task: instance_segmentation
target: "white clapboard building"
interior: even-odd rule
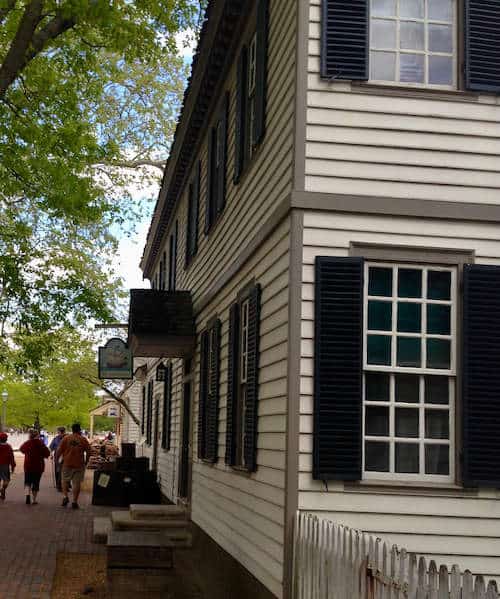
[[[166,498],[187,504],[204,551],[201,564],[226,563],[226,577],[234,576],[240,597],[290,597],[293,521],[297,510],[319,513],[437,560],[500,578],[500,287],[500,0],[211,0],[140,267],[153,288],[132,291],[128,343],[148,364],[138,406],[141,446],[156,468]]]

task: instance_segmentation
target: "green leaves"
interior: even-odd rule
[[[149,214],[171,143],[188,68],[176,50],[175,37],[179,30],[193,26],[199,16],[196,0],[156,0],[99,2],[94,0],[45,0],[31,1],[0,2],[0,335],[6,342],[0,345],[0,362],[9,347],[24,347],[23,369],[40,361],[51,346],[31,341],[66,326],[84,326],[90,318],[106,321],[123,308],[120,282],[111,270],[111,258],[117,247],[116,236],[133,229],[137,220]],[[18,33],[30,10],[34,25],[31,42],[22,47]]]

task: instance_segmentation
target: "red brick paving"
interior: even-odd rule
[[[47,462],[47,470],[42,478],[38,505],[25,506],[24,499],[22,457],[16,454],[18,465],[12,481],[7,491],[7,499],[0,502],[0,599],[49,599],[56,562],[57,552],[88,553],[104,553],[105,546],[92,544],[92,522],[94,517],[109,514],[110,508],[90,506],[91,497],[88,492],[82,491],[79,502],[82,509],[74,510],[60,506],[62,496],[53,488],[50,470],[51,463]]]

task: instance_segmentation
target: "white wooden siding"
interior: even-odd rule
[[[500,530],[500,492],[493,490],[466,491],[459,487],[451,488],[436,485],[423,490],[408,486],[395,487],[346,484],[331,481],[326,489],[324,482],[312,480],[312,439],[314,336],[314,258],[319,255],[348,256],[351,242],[422,247],[422,254],[429,248],[436,248],[474,251],[477,263],[500,264],[500,234],[497,225],[465,222],[317,212],[304,212],[302,311],[300,448],[299,481],[299,509],[328,514],[333,520],[380,536],[392,543],[396,543],[449,565],[457,563],[463,568],[469,568],[475,573],[500,578],[500,545],[497,537]]]
[[[308,67],[306,168],[305,190],[317,192],[496,204],[500,203],[500,99],[494,95],[436,94],[434,98],[393,96],[378,92],[376,87],[364,88],[345,82],[327,82],[320,79],[320,0],[310,0]]]
[[[228,147],[225,208],[207,237],[204,232],[207,186],[207,130],[199,154],[193,162],[193,176],[197,160],[201,160],[198,232],[198,252],[186,271],[185,266],[186,231],[188,200],[186,187],[172,222],[179,221],[176,289],[191,290],[197,316],[197,332],[203,330],[207,320],[217,315],[222,320],[219,435],[218,464],[211,466],[198,462],[196,457],[199,381],[199,346],[193,362],[195,376],[193,387],[193,444],[192,519],[198,525],[278,597],[282,597],[284,520],[287,374],[289,227],[288,219],[284,220],[237,274],[200,314],[199,303],[221,275],[229,269],[245,247],[292,191],[295,90],[295,59],[296,7],[291,5],[285,13],[279,0],[271,0],[268,57],[268,82],[265,138],[237,186],[233,185],[234,163],[234,136],[236,101],[236,54],[224,90],[230,92],[228,127]],[[236,300],[237,292],[254,278],[262,287],[262,305],[260,337],[258,470],[249,477],[230,470],[224,465],[225,442],[229,305]],[[181,360],[174,360],[176,384],[172,396],[172,443],[170,452],[158,451],[162,489],[169,499],[176,501],[177,495],[182,395]],[[165,234],[163,251],[168,251],[168,238],[172,229]],[[213,106],[212,114],[216,117],[219,109]]]

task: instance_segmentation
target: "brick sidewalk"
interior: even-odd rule
[[[50,469],[53,464],[47,460],[47,470],[42,478],[41,489],[38,499],[39,504],[32,507],[24,504],[22,456],[16,454],[17,467],[16,472],[7,492],[7,500],[0,502],[0,599],[49,599],[56,563],[57,552],[86,553],[104,553],[105,546],[92,544],[92,521],[95,516],[108,514],[111,508],[90,506],[91,498],[89,492],[82,492],[79,503],[82,509],[78,511],[60,507],[62,495],[53,488]]]

